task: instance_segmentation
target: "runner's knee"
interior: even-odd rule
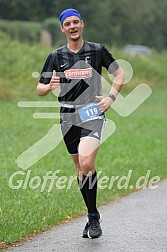
[[[82,171],[84,175],[86,175],[90,172],[93,172],[94,174],[95,167],[94,169],[94,164],[91,159],[87,157],[82,157],[84,158],[80,158],[80,166]]]

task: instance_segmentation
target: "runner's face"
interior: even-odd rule
[[[82,33],[83,27],[84,26],[83,21],[78,18],[79,17],[73,16],[69,16],[71,17],[67,17],[64,21],[62,26],[61,27],[62,32],[64,32],[68,40],[77,40],[81,38],[82,37]]]

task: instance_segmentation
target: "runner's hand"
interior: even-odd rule
[[[105,112],[109,109],[112,103],[112,99],[110,97],[96,96],[96,98],[97,98],[101,101],[97,104],[100,110],[100,111]]]
[[[54,89],[59,87],[60,85],[60,78],[56,76],[56,72],[57,71],[53,70],[53,74],[51,80],[49,84],[51,90],[55,90]]]

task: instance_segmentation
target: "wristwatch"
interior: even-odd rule
[[[108,97],[110,97],[113,101],[113,103],[116,99],[115,95],[111,94],[109,94]]]

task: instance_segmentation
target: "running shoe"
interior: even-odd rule
[[[83,233],[82,237],[85,238],[98,238],[102,233],[101,229],[100,224],[102,220],[102,215],[98,213],[92,214],[88,214],[88,218],[87,222],[83,231]],[[96,232],[92,230],[94,230],[95,230],[96,228]],[[89,231],[89,236],[88,234]],[[96,236],[98,237],[93,237]],[[91,230],[89,230],[90,228]],[[93,220],[94,219],[96,220]]]

